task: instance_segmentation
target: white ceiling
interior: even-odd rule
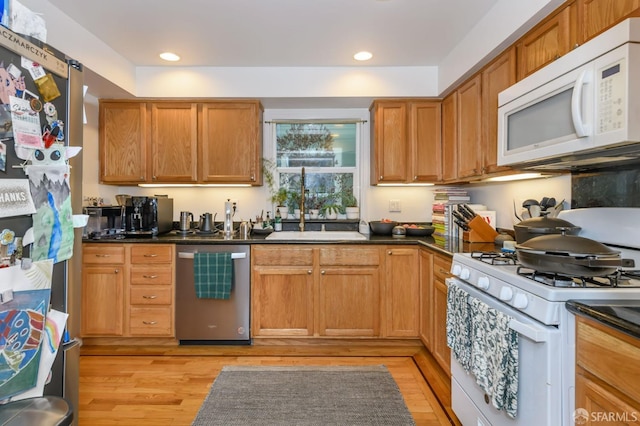
[[[270,67],[437,66],[474,26],[476,22],[492,8],[498,0],[173,0],[120,0],[98,1],[76,0],[50,0],[48,1],[136,66],[176,66],[159,59],[158,54],[164,51],[172,51],[183,57],[177,66],[230,67]],[[351,57],[359,50],[368,50],[374,54],[373,60],[360,64]]]

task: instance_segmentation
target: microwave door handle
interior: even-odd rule
[[[587,136],[587,129],[583,121],[582,114],[582,109],[584,86],[584,82],[588,69],[583,69],[580,73],[575,83],[571,101],[571,112],[573,124],[576,132],[576,135],[581,138]]]

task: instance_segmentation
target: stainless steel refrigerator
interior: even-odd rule
[[[15,155],[14,136],[10,117],[9,106],[4,101],[9,90],[26,99],[40,98],[34,102],[36,112],[44,104],[41,89],[27,68],[35,62],[51,75],[60,95],[50,101],[55,107],[58,119],[63,122],[64,146],[82,146],[83,124],[83,87],[82,66],[54,48],[31,38],[19,36],[4,27],[0,27],[0,87],[0,139],[7,149],[4,167],[0,162],[0,179],[26,179],[25,172],[21,166],[24,162]],[[51,309],[69,313],[64,337],[52,369],[51,380],[45,387],[44,394],[62,396],[73,406],[75,419],[77,423],[79,368],[79,347],[81,292],[82,237],[81,227],[74,230],[73,257],[54,264],[51,292]],[[71,171],[69,179],[73,214],[82,213],[82,151],[69,160]],[[33,223],[31,215],[0,217],[0,231],[7,229],[14,231],[16,236],[22,236]],[[44,107],[39,113],[42,124],[47,124]],[[28,257],[29,251],[25,249],[25,256]]]

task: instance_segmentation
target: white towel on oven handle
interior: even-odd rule
[[[470,296],[471,314],[471,339],[472,343],[471,366],[471,373],[476,377],[476,382],[491,399],[492,404],[496,409],[503,410],[511,417],[515,418],[517,414],[518,396],[518,333],[510,328],[511,317],[497,310],[490,307],[483,302]]]

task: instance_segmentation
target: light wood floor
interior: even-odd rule
[[[80,358],[79,425],[137,425],[190,425],[221,368],[226,365],[385,365],[393,376],[417,425],[450,425],[450,421],[408,350],[399,349],[368,349],[332,351],[306,347],[269,349],[259,348],[234,348],[182,347],[176,348],[134,349],[121,347],[108,350],[104,348],[84,348]]]

